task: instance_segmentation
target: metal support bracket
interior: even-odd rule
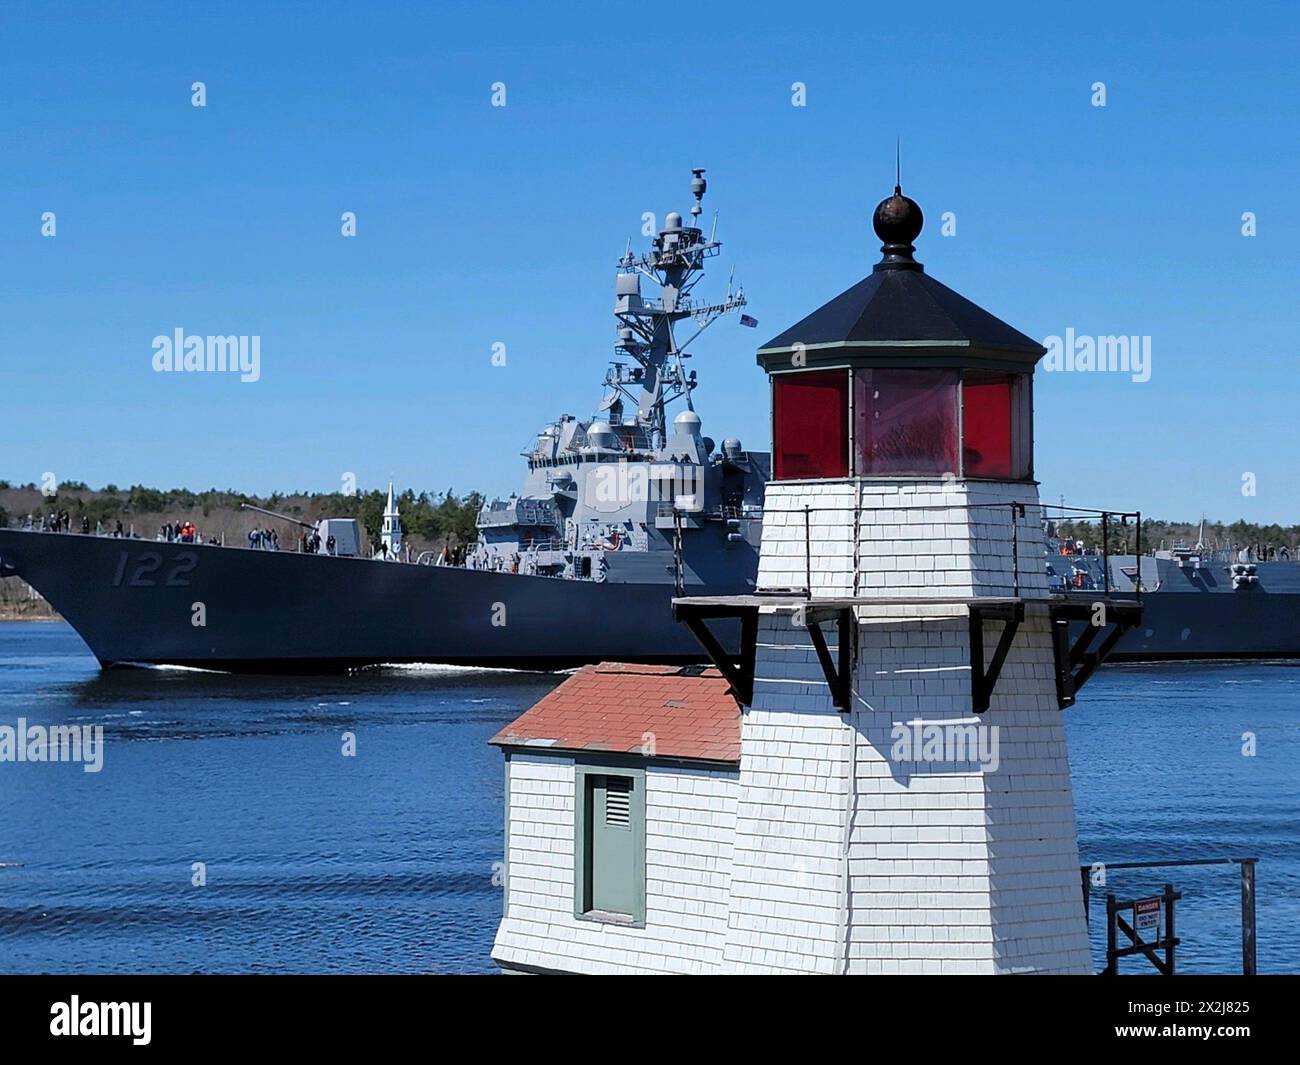
[[[741,706],[752,705],[753,696],[759,609],[755,606],[710,606],[674,602],[674,611],[677,619],[686,625],[703,648],[711,661],[729,683],[731,692]],[[725,648],[705,622],[712,619],[739,619],[741,623],[739,650],[734,656]]]
[[[988,604],[972,603],[969,608],[970,654],[971,670],[972,709],[977,715],[987,711],[1003,666],[1025,614],[1023,602]],[[1003,627],[991,660],[986,667],[984,652],[984,623],[988,620],[1002,620]]]
[[[811,607],[801,608],[802,617],[817,654],[835,706],[843,712],[851,709],[853,663],[857,642],[855,610],[848,607],[818,609]],[[833,658],[821,625],[824,620],[834,620],[838,629],[837,656]]]
[[[1141,622],[1143,608],[1140,601],[1090,600],[1081,599],[1052,603],[1051,618],[1058,705],[1062,710],[1074,705],[1078,691],[1112,652],[1123,635]],[[1083,627],[1071,643],[1070,622],[1083,622]],[[1104,624],[1096,624],[1099,606]],[[1094,650],[1092,643],[1107,629]]]

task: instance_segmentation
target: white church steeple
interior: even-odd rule
[[[402,542],[402,525],[391,480],[388,487],[387,501],[383,516],[382,537],[382,542],[389,557],[397,557],[400,551]]]

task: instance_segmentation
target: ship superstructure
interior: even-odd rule
[[[693,171],[691,225],[671,211],[646,254],[636,256],[629,247],[617,265],[615,284],[616,355],[605,374],[603,399],[590,419],[565,415],[543,427],[522,453],[529,468],[521,494],[485,503],[479,516],[480,543],[468,561],[472,567],[570,578],[618,581],[648,579],[646,560],[631,557],[645,553],[669,556],[674,584],[733,580],[758,542],[764,487],[770,473],[767,454],[746,452],[737,438],[726,438],[721,447],[705,433],[693,401],[698,373],[686,370],[691,344],[718,319],[747,306],[743,290],[730,286],[722,299],[712,302],[693,296],[706,262],[722,249],[715,232],[706,236],[698,224],[707,185],[702,168]],[[669,406],[680,400],[681,408],[669,423]],[[657,294],[642,293],[643,281],[657,288]],[[690,335],[680,342],[678,328]]]

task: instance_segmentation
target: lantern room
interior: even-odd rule
[[[926,274],[914,257],[914,243],[924,223],[921,208],[897,188],[877,207],[872,221],[884,254],[872,274],[769,342],[758,353],[758,361],[770,375],[772,394],[773,475],[777,481],[859,478],[901,479],[950,477],[1007,482],[1032,480],[1032,373],[1045,348]]]

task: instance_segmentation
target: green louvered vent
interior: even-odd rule
[[[606,823],[613,826],[626,826],[630,824],[631,780],[627,778],[606,777]]]

